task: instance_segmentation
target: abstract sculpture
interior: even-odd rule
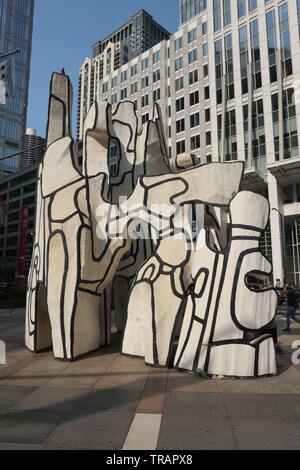
[[[176,159],[176,173],[171,173],[159,109],[155,104],[151,118],[139,132],[134,105],[129,102],[121,102],[114,111],[107,102],[95,102],[89,112],[85,122],[82,169],[78,163],[77,148],[70,131],[71,85],[66,75],[53,74],[49,107],[48,145],[39,173],[36,237],[28,284],[26,324],[26,345],[34,352],[53,346],[54,357],[70,360],[110,343],[112,295],[118,330],[124,330],[122,353],[143,357],[148,364],[155,366],[172,366],[210,376],[216,375],[248,377],[276,374],[274,346],[270,335],[260,335],[260,331],[274,320],[277,302],[276,292],[270,288],[254,292],[247,284],[247,278],[251,273],[264,278],[271,274],[272,267],[259,250],[259,242],[268,222],[269,208],[267,200],[254,193],[239,191],[243,170],[242,162],[214,163],[204,165],[195,157],[182,156]],[[226,225],[220,223],[220,212],[228,209],[230,216],[230,242],[224,246]],[[112,171],[109,159],[112,147],[115,151]]]

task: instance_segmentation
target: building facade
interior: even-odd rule
[[[34,6],[34,0],[0,0],[0,56],[18,49],[21,51],[16,55],[16,80],[17,96],[6,105],[0,105],[0,158],[16,153],[21,150],[25,133],[28,97],[31,52]],[[19,166],[19,157],[17,156],[6,160],[0,161],[0,176],[5,172],[15,171]]]
[[[4,226],[0,226],[0,282],[16,283],[17,279],[19,255],[21,231],[21,226],[22,208],[25,206],[28,210],[28,217],[26,247],[26,269],[25,273],[27,278],[30,265],[32,251],[34,240],[36,199],[36,195],[38,175],[38,164],[34,164],[29,168],[17,172],[7,176],[0,181],[0,198],[6,205],[6,220]]]
[[[300,164],[299,143],[300,121],[300,0],[237,0],[213,0],[212,2],[180,1],[182,24],[176,33],[100,80],[98,88],[98,98],[107,100],[113,104],[125,99],[134,101],[141,124],[148,119],[153,102],[157,101],[161,106],[171,158],[182,153],[192,153],[200,157],[202,162],[218,161],[243,160],[245,164],[243,188],[258,192],[270,198],[270,225],[263,241],[265,251],[273,260],[274,278],[293,280],[300,285]]]
[[[170,33],[155,21],[151,15],[144,10],[140,10],[128,22],[102,40],[95,43],[92,47],[92,58],[86,58],[80,69],[78,88],[78,103],[77,134],[78,138],[82,140],[82,133],[83,123],[88,111],[93,103],[97,95],[97,89],[101,80],[131,60],[161,41],[170,37]]]
[[[46,148],[46,139],[43,138],[37,135],[36,129],[32,128],[28,128],[26,131],[24,143],[24,151],[21,156],[21,164],[22,170],[29,167],[36,163],[40,163]]]

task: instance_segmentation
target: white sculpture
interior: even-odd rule
[[[172,366],[210,376],[217,375],[251,377],[276,373],[274,346],[269,335],[259,335],[259,331],[271,323],[275,315],[277,298],[273,288],[253,293],[244,281],[251,271],[266,277],[271,271],[271,265],[260,253],[259,240],[267,224],[269,214],[268,201],[255,193],[239,192],[243,168],[242,162],[201,164],[197,158],[182,156],[176,160],[176,175],[170,172],[159,107],[154,105],[152,118],[139,132],[133,104],[129,102],[120,103],[115,110],[106,102],[95,102],[85,121],[82,171],[77,160],[77,148],[70,131],[71,85],[66,75],[54,74],[51,85],[48,128],[48,147],[40,168],[36,224],[36,237],[28,285],[26,325],[26,346],[35,352],[52,346],[55,358],[72,359],[110,343],[111,315],[111,298],[113,294],[118,330],[122,330],[127,316],[122,353],[142,357],[149,365]],[[225,250],[225,236],[222,240],[217,213],[230,208],[232,237]],[[109,157],[112,146],[117,147],[111,171]],[[249,334],[255,332],[259,337],[251,341]]]

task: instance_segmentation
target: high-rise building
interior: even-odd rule
[[[14,51],[19,48],[20,52],[16,56],[16,79],[17,93],[16,97],[5,105],[0,105],[0,158],[6,156],[14,154],[21,150],[25,133],[28,96],[30,64],[31,55],[32,33],[34,6],[34,0],[0,0],[0,56]],[[21,157],[17,156],[6,160],[0,161],[0,176],[5,172],[11,172],[18,169]]]
[[[22,209],[25,208],[29,211],[26,223],[27,227],[26,250],[26,277],[29,270],[34,239],[36,203],[36,196],[38,176],[39,164],[34,164],[30,167],[13,173],[4,177],[0,182],[0,201],[5,204],[5,224],[0,227],[0,282],[11,283],[16,283],[18,270],[20,243],[22,228]]]
[[[37,136],[36,129],[28,128],[26,131],[24,142],[24,152],[21,157],[21,163],[22,169],[28,168],[34,164],[40,162],[42,158],[46,148],[46,139],[41,137]]]
[[[140,10],[129,21],[114,32],[92,46],[92,58],[86,58],[80,70],[78,92],[78,104],[77,135],[81,140],[84,119],[96,96],[99,81],[131,60],[161,41],[170,37],[170,33],[155,21],[151,15],[144,10]]]
[[[270,206],[270,226],[264,235],[262,244],[264,251],[273,261],[274,278],[293,280],[300,286],[300,154],[299,150],[300,110],[299,88],[300,76],[300,0],[264,0],[214,0],[210,2],[181,1],[181,24],[179,30],[168,40],[164,40],[101,79],[97,88],[97,96],[114,104],[125,99],[135,102],[140,124],[148,119],[153,102],[157,101],[161,107],[170,154],[172,158],[181,153],[192,153],[200,157],[201,162],[243,160],[245,164],[243,188],[258,192],[269,198]]]

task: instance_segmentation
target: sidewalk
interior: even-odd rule
[[[120,336],[113,334],[113,346],[99,351],[72,363],[54,360],[51,352],[34,355],[23,346],[24,310],[0,311],[0,340],[5,341],[8,349],[7,366],[0,366],[0,449],[78,449],[135,450],[254,449],[300,449],[300,366],[291,365],[291,342],[300,339],[300,325],[292,322],[292,332],[279,338],[286,354],[277,355],[279,373],[277,377],[256,380],[207,380],[174,370],[154,369],[145,366],[142,360],[120,356]],[[282,333],[285,321],[279,316],[278,333]]]

